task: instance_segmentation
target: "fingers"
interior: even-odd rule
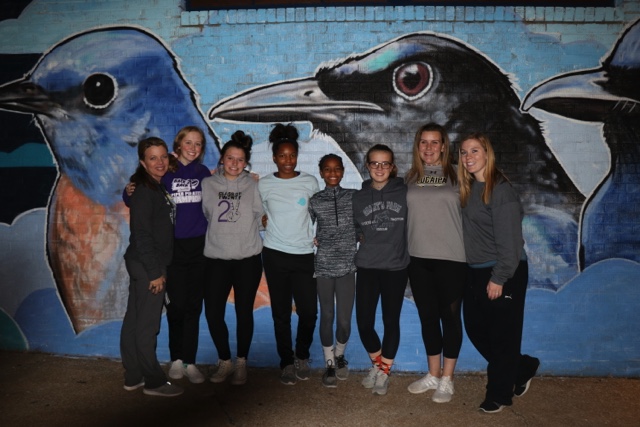
[[[164,290],[165,283],[165,279],[166,278],[162,277],[155,280],[151,281],[148,289],[154,294],[158,294]]]

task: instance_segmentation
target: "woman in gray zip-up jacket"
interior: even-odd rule
[[[309,211],[312,221],[317,223],[315,243],[317,247],[315,258],[315,273],[317,280],[317,290],[320,307],[320,335],[326,366],[322,381],[326,387],[335,387],[337,383],[336,379],[346,380],[348,376],[348,363],[345,357],[345,350],[351,331],[351,321],[355,295],[355,268],[354,259],[356,248],[356,236],[353,218],[352,199],[355,189],[344,189],[340,185],[344,172],[343,160],[335,154],[329,154],[322,157],[319,163],[320,174],[326,183],[326,188],[312,196],[309,203]],[[334,314],[334,298],[336,317],[335,350],[333,332]]]

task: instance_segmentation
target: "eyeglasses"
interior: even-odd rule
[[[389,169],[394,165],[391,163],[386,161],[382,162],[373,161],[368,163],[369,167],[373,169],[377,169],[381,167],[383,169]]]

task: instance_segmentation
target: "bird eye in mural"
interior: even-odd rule
[[[640,204],[640,121],[640,37],[640,21],[637,21],[624,32],[609,55],[598,68],[562,74],[554,77],[532,89],[523,102],[523,109],[537,108],[575,120],[603,123],[603,135],[611,154],[611,165],[606,175],[589,196],[581,213],[579,240],[579,261],[581,270],[601,260],[612,258],[622,258],[640,262],[640,237],[638,231],[637,209]]]
[[[156,135],[171,145],[176,132],[185,125],[195,125],[206,131],[210,144],[206,145],[205,164],[215,165],[219,157],[218,142],[199,108],[195,93],[182,76],[175,57],[155,36],[135,28],[113,27],[80,33],[62,41],[45,53],[31,72],[23,79],[0,87],[0,109],[33,114],[55,158],[60,175],[49,200],[47,232],[47,256],[62,300],[76,332],[105,321],[123,318],[128,291],[128,277],[123,258],[129,238],[128,211],[122,202],[122,190],[138,164],[136,147],[139,140]]]
[[[328,65],[321,65],[313,77],[277,82],[238,93],[214,105],[209,112],[209,118],[248,122],[309,121],[317,131],[328,135],[335,140],[364,175],[363,155],[375,143],[389,144],[398,155],[398,166],[401,173],[408,171],[414,133],[423,123],[434,122],[444,125],[454,142],[473,132],[485,131],[495,146],[498,162],[521,195],[526,214],[524,230],[531,267],[530,286],[555,289],[577,274],[577,221],[584,198],[545,142],[539,122],[529,114],[520,110],[520,101],[508,76],[483,54],[455,39],[433,33],[412,33],[390,41],[365,52]]]

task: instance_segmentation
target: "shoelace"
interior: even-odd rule
[[[337,363],[337,367],[340,368],[345,368],[348,364],[347,360],[343,357],[345,356],[339,356],[336,361]]]

